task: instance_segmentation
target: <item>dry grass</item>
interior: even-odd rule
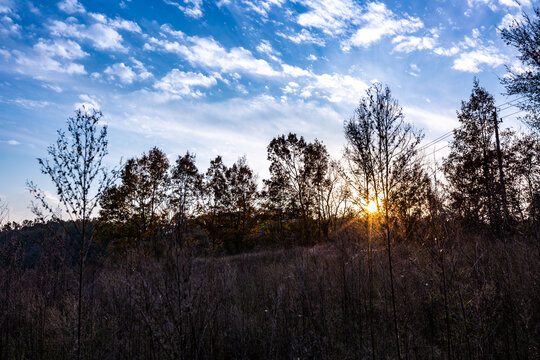
[[[373,303],[371,308],[366,244],[358,237],[344,235],[338,241],[313,247],[259,252],[226,257],[195,258],[171,249],[166,257],[156,259],[143,250],[131,254],[123,260],[88,266],[84,292],[84,332],[83,357],[87,359],[308,359],[396,358],[386,254],[382,244],[376,245],[373,261]],[[535,359],[539,358],[539,254],[537,245],[518,240],[507,243],[475,239],[459,239],[443,245],[430,243],[422,245],[396,244],[393,249],[394,269],[401,354],[407,358],[429,359]],[[29,269],[8,243],[4,243],[0,259],[0,359],[52,359],[71,358],[75,349],[76,309],[76,277],[70,266],[61,266],[51,253]]]

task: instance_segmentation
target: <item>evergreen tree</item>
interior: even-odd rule
[[[493,96],[480,86],[478,80],[475,78],[471,95],[468,101],[462,101],[461,109],[457,114],[460,125],[454,132],[454,138],[451,144],[451,150],[449,156],[443,161],[443,169],[449,185],[450,205],[455,214],[464,221],[477,224],[482,223],[488,224],[493,227],[499,227],[502,221],[502,202],[497,174],[497,154],[495,140],[495,121],[498,122],[495,104]]]
[[[523,12],[523,20],[514,20],[508,27],[501,30],[501,35],[504,41],[518,50],[519,56],[522,66],[517,68],[513,67],[508,69],[509,72],[502,78],[502,82],[506,87],[508,95],[522,95],[527,99],[519,104],[520,108],[528,112],[527,121],[535,130],[540,130],[540,25],[540,8],[536,8],[534,12],[534,18]]]

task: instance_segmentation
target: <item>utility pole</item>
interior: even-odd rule
[[[508,211],[507,202],[505,181],[503,169],[503,162],[499,136],[497,111],[496,109],[493,113],[493,117],[495,133],[497,152],[499,175],[501,186],[501,193],[503,209],[503,228],[506,229],[509,223],[508,220]]]

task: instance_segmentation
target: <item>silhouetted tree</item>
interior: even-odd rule
[[[353,117],[345,123],[345,135],[348,142],[346,154],[352,167],[351,172],[357,179],[355,186],[363,200],[364,205],[369,201],[376,201],[378,208],[382,208],[385,221],[387,249],[391,290],[397,358],[400,359],[400,350],[394,288],[391,243],[391,234],[390,219],[393,211],[402,203],[399,199],[403,196],[408,196],[412,198],[421,193],[419,179],[424,179],[423,172],[418,163],[417,153],[419,144],[422,138],[421,133],[415,131],[410,124],[405,122],[402,110],[397,101],[392,96],[389,88],[377,83],[368,88],[365,96],[361,99]]]
[[[391,95],[390,89],[379,84],[375,84],[366,91],[366,96],[362,98],[352,118],[345,122],[345,135],[347,142],[345,150],[345,157],[348,161],[349,173],[352,178],[351,184],[355,189],[359,198],[356,202],[362,210],[370,201],[375,201],[379,210],[386,211],[387,208],[390,216],[397,217],[419,212],[426,201],[426,195],[430,184],[418,156],[418,147],[423,135],[415,130],[410,124],[405,122],[402,110],[397,101]]]
[[[113,241],[111,245],[117,250],[128,248],[149,240],[155,240],[164,222],[170,179],[168,174],[169,164],[167,157],[160,149],[155,147],[148,152],[144,154],[139,158],[132,158],[127,161],[122,170],[120,176],[121,184],[108,187],[101,201],[100,218],[101,222],[99,231],[101,240],[107,242]]]
[[[205,225],[210,234],[213,248],[218,249],[223,245],[223,237],[221,233],[224,228],[224,222],[220,219],[224,214],[230,201],[230,190],[228,187],[226,175],[227,168],[224,164],[221,156],[217,156],[215,159],[211,160],[210,165],[205,175],[204,189],[205,195],[205,200],[208,220]]]
[[[520,223],[528,228],[531,233],[538,233],[538,228],[540,221],[540,142],[537,136],[529,134],[521,135],[508,131],[504,135],[504,153],[506,161],[505,166],[506,179],[508,179],[506,183],[508,191],[508,201],[511,212]]]
[[[468,101],[462,101],[461,110],[456,113],[460,124],[459,128],[455,129],[450,153],[443,163],[443,169],[449,185],[450,205],[457,216],[466,221],[478,224],[484,222],[495,228],[499,227],[502,221],[502,201],[499,189],[500,184],[497,177],[497,155],[495,141],[495,121],[498,121],[493,96],[480,86],[475,78],[472,92]]]
[[[521,67],[512,67],[508,68],[508,73],[501,80],[505,86],[509,95],[520,95],[525,96],[527,101],[521,102],[519,107],[528,112],[527,123],[537,130],[540,130],[540,53],[538,49],[540,48],[540,8],[534,9],[534,18],[531,18],[527,13],[523,12],[523,20],[514,20],[508,27],[501,30],[501,35],[507,45],[511,45],[517,49],[519,53],[519,60],[523,63]]]
[[[200,206],[199,202],[202,195],[203,177],[198,171],[195,162],[195,155],[188,152],[183,156],[179,156],[172,170],[171,179],[171,193],[170,204],[174,222],[176,241],[183,243],[184,238],[188,230],[188,223],[193,216],[196,216]]]
[[[107,126],[98,126],[103,113],[94,110],[89,112],[84,109],[80,109],[75,112],[75,116],[67,120],[68,132],[58,130],[58,141],[47,149],[50,159],[38,159],[42,173],[49,176],[56,188],[59,204],[75,224],[76,234],[67,231],[79,245],[78,272],[77,321],[77,338],[76,355],[79,360],[81,355],[82,303],[83,275],[85,259],[92,242],[93,234],[91,230],[91,217],[101,198],[104,190],[108,187],[113,179],[102,164],[104,158],[107,154]],[[47,200],[46,193],[38,188],[34,183],[28,182],[29,190],[39,202],[33,209],[40,220],[48,214],[56,221],[61,221],[61,214]]]
[[[299,219],[301,223],[301,241],[307,242],[312,234],[309,222],[316,214],[316,196],[317,186],[323,186],[328,166],[329,157],[325,146],[317,140],[312,143],[307,143],[303,137],[298,138],[296,134],[289,133],[288,136],[283,135],[273,139],[267,147],[267,157],[271,164],[269,168],[271,178],[265,181],[267,188],[266,193],[276,198],[271,200],[275,205],[286,206],[279,212],[288,214],[289,219]]]
[[[245,156],[238,159],[226,172],[226,177],[230,195],[228,211],[232,219],[232,224],[234,231],[234,239],[235,251],[239,251],[242,247],[246,245],[246,241],[253,224],[255,210],[255,204],[257,197],[257,186],[256,177],[247,163]]]

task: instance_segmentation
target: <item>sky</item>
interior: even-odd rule
[[[65,128],[65,120],[82,106],[102,110],[109,133],[109,154],[106,161],[111,168],[158,145],[172,161],[189,150],[196,154],[199,170],[204,171],[215,156],[221,155],[228,166],[244,155],[261,180],[267,176],[266,146],[273,137],[293,131],[311,141],[317,138],[325,144],[333,156],[340,158],[344,144],[343,122],[349,119],[366,89],[374,82],[387,84],[403,109],[406,119],[425,134],[425,144],[457,126],[456,111],[469,96],[475,75],[500,106],[509,100],[500,81],[510,67],[521,68],[514,49],[504,44],[498,31],[539,4],[531,0],[379,1],[338,0],[122,0],[76,0],[48,1],[0,0],[0,197],[9,204],[10,220],[18,221],[32,217],[29,207],[31,198],[26,187],[27,180],[35,181],[55,202],[54,189],[49,179],[41,173],[36,159],[47,157],[47,147],[56,141],[58,129]],[[506,109],[504,124],[519,126],[512,115],[513,109]],[[440,141],[428,151],[435,151],[446,143]],[[444,156],[445,148],[436,155]]]

